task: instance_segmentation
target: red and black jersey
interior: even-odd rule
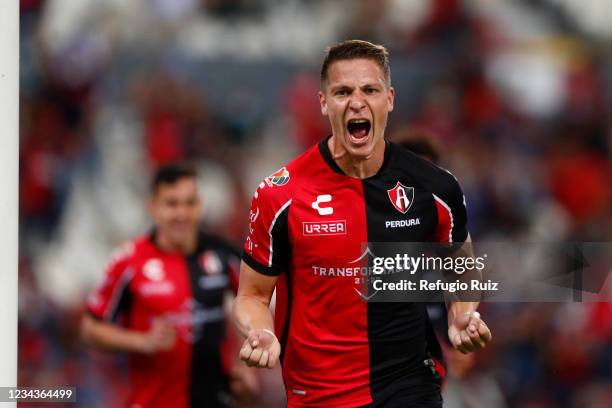
[[[255,192],[250,213],[249,234],[244,247],[243,260],[259,273],[278,276],[275,330],[281,342],[283,373],[289,407],[353,407],[367,405],[383,405],[386,398],[399,389],[418,395],[430,391],[439,396],[440,378],[424,363],[439,348],[423,303],[377,303],[360,301],[358,288],[363,278],[356,260],[363,258],[364,244],[368,242],[464,242],[467,236],[464,197],[456,179],[448,172],[395,144],[386,142],[383,166],[373,177],[358,179],[345,175],[332,158],[327,142],[328,138],[295,159],[277,172],[264,179]]]
[[[129,353],[130,399],[128,406],[141,408],[220,407],[229,406],[228,375],[231,357],[226,339],[226,314],[224,308],[224,300],[228,290],[236,291],[240,257],[235,250],[217,237],[199,234],[197,249],[191,256],[185,256],[176,252],[164,252],[155,243],[155,234],[150,235],[138,238],[119,249],[112,258],[103,283],[89,295],[87,302],[88,311],[96,318],[119,323],[132,330],[147,331],[154,318],[163,317],[177,328],[177,341],[171,350],[150,355]]]

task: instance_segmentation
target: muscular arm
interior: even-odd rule
[[[82,319],[80,330],[81,337],[85,343],[93,347],[105,350],[112,351],[132,352],[149,354],[170,349],[173,345],[175,340],[175,332],[174,328],[162,320],[154,320],[149,331],[144,332],[127,329],[112,323],[96,319],[89,314],[85,314]]]
[[[274,327],[272,314],[269,307],[271,298],[278,278],[274,276],[267,276],[257,272],[242,261],[240,269],[240,282],[237,296],[234,303],[233,312],[234,321],[239,331],[246,339],[240,352],[240,357],[247,365],[272,368],[276,363],[280,354],[280,344],[274,334]]]
[[[240,269],[240,282],[236,299],[234,303],[233,314],[238,329],[245,338],[251,330],[258,330],[265,329],[274,331],[272,314],[269,307],[271,298],[278,278],[274,276],[267,276],[257,272],[242,261]]]

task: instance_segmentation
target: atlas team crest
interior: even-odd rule
[[[396,185],[391,189],[387,190],[388,195],[391,202],[396,209],[403,214],[407,212],[412,205],[414,200],[414,187],[407,187],[402,184],[398,181]]]
[[[214,275],[219,274],[222,270],[223,265],[221,261],[217,255],[212,251],[205,251],[200,257],[200,266],[206,275]]]

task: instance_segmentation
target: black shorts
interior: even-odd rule
[[[443,408],[443,402],[440,393],[429,395],[416,395],[411,392],[403,392],[399,391],[398,393],[391,395],[388,399],[374,403],[375,404],[368,405],[368,408],[424,408]]]

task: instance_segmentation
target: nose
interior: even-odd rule
[[[352,95],[350,100],[349,103],[349,107],[352,111],[357,112],[361,111],[366,105],[363,96],[360,92],[357,92]]]
[[[175,215],[175,219],[180,222],[185,220],[188,216],[188,209],[186,205],[180,205],[176,208]]]

